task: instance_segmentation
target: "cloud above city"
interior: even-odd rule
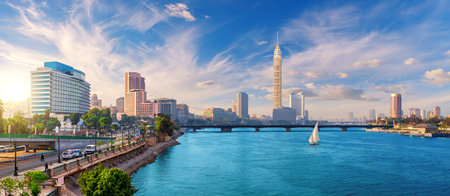
[[[440,104],[443,112],[450,111],[450,101],[445,93],[450,91],[450,41],[450,28],[446,23],[450,18],[447,11],[440,9],[450,5],[446,2],[398,5],[394,2],[371,2],[369,7],[357,1],[335,5],[325,5],[318,9],[309,9],[300,2],[293,2],[280,14],[270,15],[262,11],[270,2],[253,5],[243,2],[241,10],[232,6],[232,2],[219,2],[215,3],[142,1],[131,3],[120,1],[41,1],[7,2],[0,5],[1,20],[0,25],[0,87],[10,93],[1,95],[0,99],[7,101],[27,99],[30,91],[30,71],[42,66],[45,61],[58,61],[72,66],[86,73],[86,79],[91,85],[91,91],[104,100],[105,105],[114,105],[116,98],[123,96],[124,73],[128,71],[140,72],[146,78],[148,98],[170,97],[189,105],[194,113],[199,114],[208,107],[218,107],[229,108],[238,91],[245,91],[249,93],[249,114],[272,114],[273,56],[277,31],[283,58],[283,105],[288,105],[287,98],[289,91],[303,93],[307,98],[307,108],[315,117],[337,118],[349,111],[338,111],[330,107],[331,103],[346,107],[357,115],[367,115],[367,111],[372,108],[384,113],[388,113],[389,93],[406,93],[404,106],[428,109]],[[412,12],[418,7],[424,8],[419,13]],[[412,20],[418,16],[427,16],[422,20]],[[440,102],[429,102],[425,100],[437,100]]]

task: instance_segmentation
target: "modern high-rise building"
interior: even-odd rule
[[[274,51],[273,63],[274,69],[273,88],[273,109],[276,109],[282,107],[282,58],[278,40],[278,31],[277,34],[277,42],[276,47]]]
[[[408,115],[410,117],[413,115],[417,117],[421,116],[420,115],[420,109],[418,108],[409,108]]]
[[[155,102],[147,101],[147,94],[145,90],[145,78],[141,77],[140,73],[132,72],[125,72],[125,86],[124,109],[124,113],[130,116],[140,116],[153,117],[159,113],[159,104]]]
[[[273,109],[273,121],[278,122],[276,121],[280,121],[295,122],[296,120],[296,114],[295,109],[293,109],[289,107],[280,107],[282,108]]]
[[[234,99],[232,102],[232,112],[237,113],[237,101]]]
[[[309,114],[308,110],[304,110],[304,114],[303,119],[304,121],[308,121],[309,119]]]
[[[428,119],[427,114],[425,110],[421,109],[420,112],[420,116],[422,120]]]
[[[118,113],[124,113],[124,97],[120,97],[116,99],[116,107],[118,111]]]
[[[187,122],[187,121],[189,118],[189,109],[188,105],[184,104],[177,104],[178,117],[181,123],[182,122]]]
[[[349,112],[348,115],[348,119],[349,121],[353,121],[354,120],[354,116],[353,112]]]
[[[402,116],[402,103],[401,94],[391,94],[390,97],[390,117],[393,118],[401,118]]]
[[[125,75],[125,94],[126,94],[131,90],[144,90],[145,92],[145,78],[140,76],[142,75],[141,74],[136,72],[126,72]]]
[[[371,109],[370,111],[369,109],[369,116],[368,114],[369,118],[368,120],[376,120],[376,113],[375,109]]]
[[[297,92],[291,92],[289,95],[289,107],[295,110],[296,112],[296,117],[302,116],[301,115],[301,107],[299,97]]]
[[[99,100],[97,94],[92,94],[90,100],[90,109],[97,108],[101,109],[102,107],[102,101],[100,98]]]
[[[434,109],[433,115],[435,119],[436,118],[440,119],[441,113],[439,105],[438,107],[437,105]]]
[[[177,106],[176,100],[175,99],[163,98],[158,98],[160,99],[155,99],[155,103],[159,104],[159,113],[167,114],[171,116],[173,120],[174,119],[178,119]]]
[[[56,62],[45,62],[43,67],[37,68],[37,70],[31,72],[31,88],[30,111],[30,115],[37,114],[44,114],[45,109],[49,109],[51,113],[64,115],[65,114],[69,114],[74,112],[85,113],[89,111],[90,101],[90,84],[85,81],[85,75],[83,72],[72,67],[55,61]]]
[[[248,97],[247,93],[243,92],[238,92],[236,96],[236,105],[237,113],[236,111],[237,116],[243,119],[249,119],[248,108]]]

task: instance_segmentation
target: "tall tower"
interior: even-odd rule
[[[238,92],[237,94],[236,103],[237,109],[237,113],[235,114],[241,118],[245,119],[249,119],[248,110],[248,97],[247,93],[243,92]]]
[[[390,117],[393,118],[401,118],[402,116],[402,107],[401,94],[391,94],[390,97],[391,97],[390,108]]]
[[[273,108],[276,109],[282,107],[282,62],[281,51],[279,46],[278,37],[278,31],[277,33],[277,42],[276,47],[274,51],[273,63],[274,67],[274,78],[273,83],[274,81],[273,93],[274,97],[273,98]]]

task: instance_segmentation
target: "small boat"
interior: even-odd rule
[[[320,141],[318,133],[319,129],[318,128],[318,122],[317,122],[313,131],[312,132],[310,137],[309,140],[308,139],[310,145],[319,145],[318,141]]]

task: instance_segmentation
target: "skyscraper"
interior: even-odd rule
[[[278,37],[278,31],[277,33],[277,42],[276,47],[274,51],[273,63],[274,67],[274,77],[273,84],[274,82],[273,91],[273,108],[276,109],[282,107],[282,62],[281,51],[279,46]]]
[[[401,118],[402,116],[402,105],[401,94],[391,94],[390,97],[391,97],[390,102],[390,117],[393,118]]]
[[[420,116],[422,120],[428,119],[427,118],[427,114],[425,110],[421,109],[420,112]]]
[[[304,116],[304,103],[305,105],[304,95],[300,93],[292,92],[291,92],[289,96],[289,107],[296,110],[296,118],[299,119],[303,118]]]
[[[124,113],[124,97],[120,97],[116,99],[116,106],[119,113]]]
[[[131,90],[144,90],[145,92],[145,78],[143,77],[141,77],[140,73],[134,72],[126,72],[125,75],[125,94],[126,94]]]
[[[243,92],[238,92],[237,94],[236,103],[237,109],[237,116],[238,116],[243,119],[249,119],[248,108],[248,97],[247,93]]]
[[[369,114],[368,117],[369,115],[369,120],[376,120],[376,113],[375,109],[371,109],[370,111],[369,109]]]
[[[354,116],[353,112],[349,112],[348,115],[348,119],[349,121],[353,121],[354,120]]]
[[[436,118],[440,119],[441,113],[439,105],[438,107],[437,105],[434,109],[433,116],[434,114],[434,118]]]
[[[232,112],[237,113],[237,103],[235,98],[232,102]]]
[[[44,114],[45,109],[49,109],[51,113],[64,115],[65,114],[69,114],[74,112],[85,113],[89,111],[90,99],[89,97],[90,93],[90,84],[85,81],[85,74],[81,71],[77,70],[72,67],[55,61],[56,62],[45,62],[43,67],[31,72],[31,89],[30,112],[31,115],[36,114]]]
[[[102,107],[102,101],[100,98],[99,100],[97,94],[92,94],[90,100],[90,109],[97,108],[101,109]]]

